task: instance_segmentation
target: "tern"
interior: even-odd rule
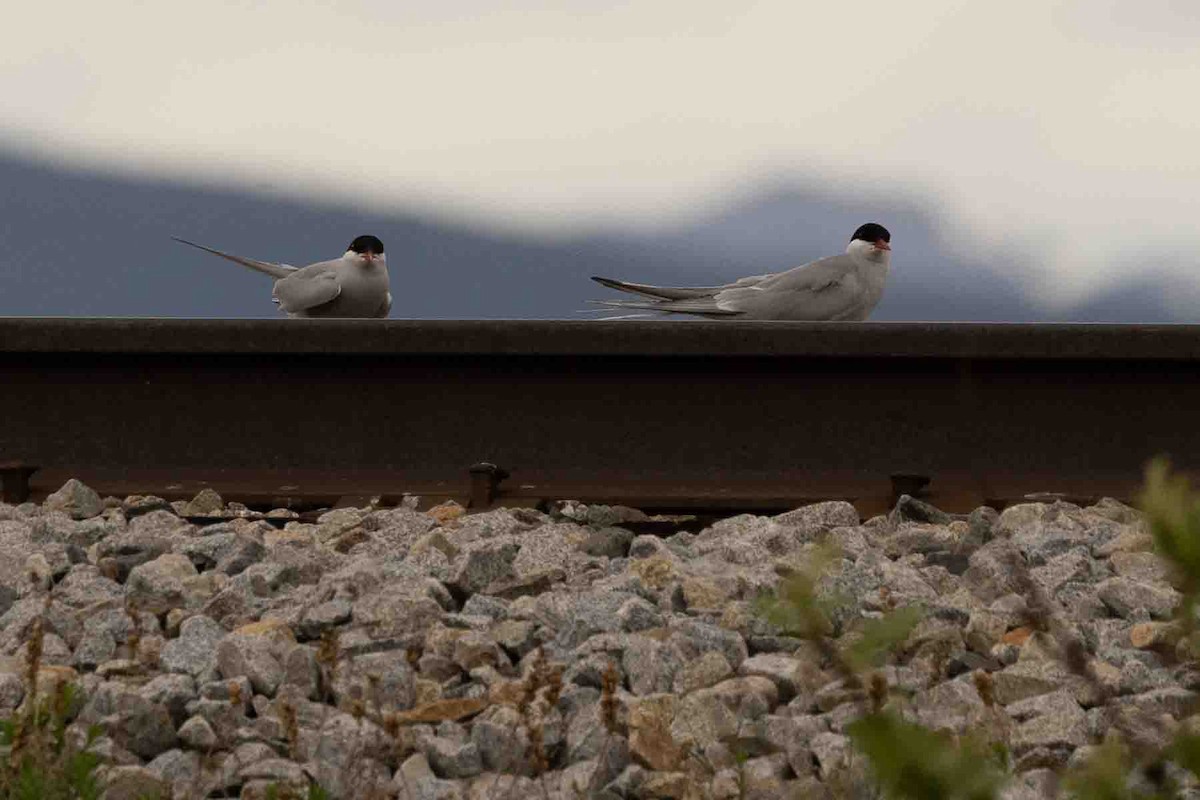
[[[717,319],[811,321],[865,321],[881,299],[889,270],[891,250],[889,231],[880,224],[867,222],[854,232],[844,254],[827,257],[782,272],[745,277],[727,285],[704,287],[660,287],[594,276],[593,280],[607,287],[648,298],[628,301],[592,301],[600,305],[619,308],[694,315]]]
[[[392,304],[384,245],[378,237],[363,234],[352,240],[342,257],[299,267],[238,256],[176,237],[171,237],[176,241],[205,251],[275,278],[273,301],[291,317],[383,318],[388,316]]]

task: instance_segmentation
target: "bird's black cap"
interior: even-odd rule
[[[866,223],[858,228],[854,233],[851,240],[861,240],[873,243],[881,239],[890,244],[890,234],[888,230],[881,225],[874,223]]]
[[[384,252],[384,245],[380,239],[371,235],[362,235],[355,238],[349,245],[348,250],[361,254],[369,252],[375,255],[382,255]]]

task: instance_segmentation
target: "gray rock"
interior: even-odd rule
[[[103,780],[105,800],[142,800],[161,796],[172,788],[152,771],[145,767],[133,765],[111,767],[105,771]]]
[[[196,681],[188,675],[178,674],[167,674],[154,677],[138,689],[139,694],[151,702],[164,706],[171,717],[173,725],[179,726],[187,719],[186,705],[197,697]]]
[[[322,675],[315,648],[304,645],[298,645],[290,649],[284,661],[284,675],[283,684],[294,687],[305,697],[311,700],[316,700],[321,696],[322,684]]]
[[[567,668],[563,676],[563,680],[568,683],[583,686],[589,686],[598,689],[602,687],[604,674],[611,668],[615,668],[619,683],[623,683],[625,677],[614,659],[606,653],[600,652],[577,658]]]
[[[404,646],[422,640],[426,631],[443,617],[444,611],[441,605],[420,588],[408,585],[388,585],[358,600],[354,605],[352,630],[363,631],[371,641],[391,640]]]
[[[658,537],[653,535],[646,534],[637,536],[631,541],[628,553],[629,559],[643,559],[655,557],[661,557],[675,560],[676,556],[669,546]]]
[[[374,783],[371,763],[395,764],[395,743],[382,729],[366,719],[356,720],[350,714],[334,713],[322,725],[314,755],[318,782],[335,797],[355,797],[368,792],[364,783]]]
[[[530,621],[505,619],[496,623],[489,629],[489,634],[493,640],[511,654],[515,654],[516,658],[523,658],[537,647],[539,642],[536,625]]]
[[[876,535],[874,530],[863,526],[833,528],[828,534],[827,539],[828,543],[835,548],[847,559],[854,560],[875,548]]]
[[[187,503],[182,512],[184,516],[210,517],[221,515],[224,509],[224,502],[220,494],[210,488],[204,488],[192,500]]]
[[[470,736],[485,768],[496,772],[519,773],[528,767],[528,738],[520,712],[510,706],[496,705],[487,709],[472,723]]]
[[[974,684],[968,679],[958,679],[941,683],[917,694],[913,699],[913,707],[921,724],[931,728],[961,734],[979,728],[985,721],[988,711]]]
[[[1171,572],[1168,564],[1165,560],[1154,553],[1146,552],[1115,552],[1109,559],[1109,563],[1117,576],[1152,584],[1168,584],[1171,579]]]
[[[1170,673],[1165,670],[1156,670],[1139,661],[1129,659],[1120,667],[1119,694],[1126,695],[1138,694],[1152,689],[1163,688],[1173,683]]]
[[[1171,616],[1179,602],[1180,594],[1168,586],[1151,584],[1122,577],[1114,577],[1101,582],[1096,589],[1098,598],[1115,613],[1123,618],[1137,620],[1147,618],[1164,619]]]
[[[597,526],[611,526],[634,522],[641,522],[649,519],[646,514],[637,509],[617,505],[613,506],[598,504],[584,504],[577,501],[569,500],[561,503],[553,510],[554,515],[566,518],[582,524]]]
[[[78,643],[82,636],[82,627],[74,611],[59,602],[51,600],[48,607],[44,598],[39,596],[30,596],[17,601],[0,618],[0,650],[11,654],[21,647],[28,639],[36,622],[42,619],[44,632],[56,634],[69,646]]]
[[[55,596],[58,601],[74,608],[84,609],[102,603],[111,602],[113,606],[123,605],[124,589],[120,584],[109,578],[102,576],[97,568],[91,565],[75,565],[71,569],[55,587]]]
[[[480,631],[467,631],[455,638],[451,654],[452,660],[465,672],[469,672],[479,667],[488,666],[507,672],[510,666],[510,662],[504,652],[487,633]]]
[[[188,752],[178,749],[172,749],[154,758],[146,767],[167,785],[173,797],[186,797],[190,795],[207,795],[208,791],[198,790],[202,773],[201,764],[201,754],[194,752]]]
[[[572,764],[597,759],[606,748],[612,747],[618,737],[605,727],[601,704],[597,703],[582,709],[568,721],[566,733],[566,764]]]
[[[680,703],[671,725],[670,733],[673,740],[685,750],[692,748],[702,749],[715,743],[727,740],[735,736],[739,729],[738,715],[719,694],[711,690],[701,690],[685,696]]]
[[[267,551],[260,538],[247,533],[239,533],[229,547],[221,553],[215,567],[217,572],[232,576],[238,575],[252,565],[261,561],[266,555]]]
[[[272,592],[261,577],[257,580],[240,580],[246,576],[245,571],[204,603],[200,609],[202,614],[218,621],[225,628],[236,628],[258,620],[269,609]]]
[[[1044,768],[1035,768],[1016,776],[1006,785],[1001,790],[997,800],[1050,800],[1059,796],[1059,776],[1057,771]]]
[[[701,689],[707,689],[735,675],[734,671],[723,655],[715,651],[703,653],[698,659],[683,661],[675,673],[671,688],[675,694],[682,695]]]
[[[797,527],[806,532],[814,533],[844,526],[857,526],[861,521],[858,513],[852,504],[844,501],[826,501],[805,506],[773,517],[774,521],[780,524]]]
[[[639,796],[638,792],[649,774],[644,768],[636,764],[629,764],[616,778],[603,788],[603,791],[597,796],[606,800],[633,798]]]
[[[74,520],[63,512],[46,510],[48,511],[31,521],[31,537],[36,542],[57,541],[70,548],[78,547],[85,550],[111,536],[118,534],[124,528],[124,521],[119,518],[94,517],[86,520]]]
[[[500,598],[492,597],[482,594],[474,594],[463,604],[462,613],[466,615],[479,616],[485,616],[497,621],[505,620],[508,616],[509,601]]]
[[[215,677],[217,669],[217,646],[226,634],[225,629],[205,615],[196,615],[185,620],[180,626],[179,638],[168,641],[163,648],[160,658],[160,665],[165,671],[187,674],[201,681],[209,680]]]
[[[567,618],[560,626],[557,643],[566,648],[574,648],[593,636],[603,633],[615,633],[621,630],[622,623],[617,614],[620,607],[631,596],[623,592],[604,591],[594,592],[567,597]]]
[[[153,560],[133,568],[126,584],[126,594],[128,601],[140,610],[157,615],[164,614],[171,609],[185,607],[187,580],[198,574],[191,561],[184,554],[168,553]]]
[[[1056,660],[1025,660],[992,674],[995,698],[998,703],[1005,705],[1051,693],[1064,688],[1071,691],[1076,700],[1088,705],[1094,705],[1096,701],[1096,690],[1083,677],[1072,674],[1063,664]]]
[[[18,597],[18,592],[11,585],[5,584],[0,584],[0,615],[5,614],[12,606],[16,601]]]
[[[927,560],[936,553],[946,555],[954,549],[957,543],[955,532],[945,525],[937,525],[925,523],[905,522],[899,525],[893,534],[887,537],[884,544],[884,550],[888,557],[894,559],[913,554],[924,554]]]
[[[454,779],[470,778],[479,774],[484,770],[479,749],[473,742],[460,742],[438,736],[424,737],[419,744],[420,750],[425,755],[434,771],[440,777]]]
[[[31,526],[24,522],[5,520],[0,522],[0,584],[5,587],[10,595],[9,605],[15,600],[19,593],[27,591],[30,584],[30,577],[26,562],[39,549],[31,537]]]
[[[352,619],[353,609],[351,603],[347,600],[338,598],[318,605],[304,612],[299,625],[299,634],[306,639],[318,639],[326,631],[348,622]]]
[[[380,715],[410,709],[415,699],[415,676],[401,653],[384,653],[362,654],[346,664],[342,664],[338,670],[332,687],[334,697],[340,708],[349,709],[357,703],[367,710]]]
[[[930,523],[934,525],[948,525],[952,520],[951,516],[930,504],[903,493],[898,499],[889,516],[889,521],[893,526],[906,522]]]
[[[589,796],[593,796],[605,786],[615,780],[630,764],[628,744],[621,735],[608,735],[595,758],[573,763],[563,771],[561,785],[568,796],[579,796],[580,791]]]
[[[82,520],[98,516],[104,511],[104,504],[97,492],[72,477],[60,489],[48,496],[44,504],[47,509],[60,511],[77,520]]]
[[[1006,710],[1018,724],[1010,740],[1015,753],[1019,756],[1037,748],[1046,748],[1053,751],[1071,750],[1088,742],[1088,731],[1086,715],[1069,691],[1061,690],[1008,705]]]
[[[306,786],[308,782],[306,774],[300,765],[286,759],[270,758],[263,760],[256,761],[243,767],[239,771],[239,776],[245,781],[259,780],[274,783],[285,783],[297,786]]]
[[[988,603],[1010,593],[1020,593],[1024,587],[1020,579],[1020,574],[1026,567],[1025,557],[1008,539],[994,539],[971,554],[968,568],[962,576],[963,583],[977,598]]]
[[[284,676],[283,666],[275,655],[276,645],[264,636],[230,634],[221,640],[217,647],[216,659],[218,671],[226,679],[241,677],[246,677],[253,687],[254,691],[269,697],[274,695]]]
[[[158,618],[154,615],[141,610],[135,614],[123,602],[106,600],[101,601],[89,609],[85,609],[78,615],[86,620],[85,631],[80,634],[80,642],[76,645],[82,644],[83,635],[91,631],[106,631],[118,645],[129,643],[131,639],[138,638],[144,641],[151,637],[157,637],[162,633]]]
[[[937,600],[937,592],[924,578],[920,570],[901,562],[894,562],[884,559],[879,566],[879,573],[882,586],[888,591],[890,600],[900,605],[917,604]]]
[[[490,583],[482,590],[484,594],[508,600],[515,600],[519,598],[538,595],[552,590],[555,584],[562,582],[566,579],[566,574],[562,569],[553,568],[543,571],[523,574],[500,578]]]
[[[746,659],[738,668],[737,673],[741,676],[759,676],[767,678],[774,683],[779,693],[780,701],[787,703],[798,693],[803,683],[803,663],[800,659],[779,654],[759,654]]]
[[[819,733],[811,738],[809,744],[812,754],[816,761],[820,777],[827,781],[834,775],[846,767],[851,755],[853,747],[849,739],[844,735],[833,733]]]
[[[41,663],[46,665],[67,666],[72,663],[72,655],[70,647],[56,634],[50,632],[44,634],[42,642],[42,651],[40,659]],[[15,654],[18,663],[28,663],[29,653],[29,643],[25,642],[17,650]]]
[[[237,534],[232,526],[226,522],[200,528],[196,536],[185,541],[177,547],[176,551],[188,557],[199,572],[213,569],[224,552],[232,548],[237,539]]]
[[[790,775],[790,768],[787,757],[783,752],[747,759],[741,768],[741,777],[745,789],[744,796],[750,800],[766,800],[786,795],[786,780]]]
[[[194,716],[187,720],[178,730],[178,737],[183,744],[190,749],[201,751],[209,751],[217,746],[218,740],[215,732],[207,720],[199,716]]]
[[[1069,550],[1062,554],[1051,558],[1043,565],[1030,570],[1030,576],[1048,597],[1057,594],[1061,587],[1070,582],[1079,582],[1088,583],[1108,577],[1107,572],[1091,557],[1086,548],[1081,547]]]
[[[111,632],[105,628],[89,626],[85,631],[73,655],[72,662],[76,667],[86,670],[93,670],[100,664],[112,659],[116,651],[117,643]]]
[[[861,617],[861,604],[863,598],[877,594],[881,584],[880,561],[887,560],[875,552],[868,552],[853,562],[844,559],[832,565],[817,583],[819,599],[827,605],[826,612],[834,627],[834,635],[841,635],[845,628]]]
[[[970,553],[987,543],[993,538],[993,531],[1000,514],[993,508],[986,506],[975,508],[968,516],[967,521],[968,529],[966,535],[959,541],[959,552]]]
[[[620,621],[623,629],[630,632],[635,632],[663,626],[665,622],[663,615],[656,607],[640,597],[630,597],[617,609],[616,616]]]
[[[579,551],[589,536],[589,530],[572,523],[558,523],[540,527],[525,533],[519,539],[520,550],[512,563],[513,573],[518,576],[543,573],[551,569],[562,569],[568,574],[573,574],[581,570],[589,560]]]
[[[101,724],[118,744],[144,759],[150,759],[175,746],[176,736],[170,715],[164,705],[145,699],[135,690],[117,683],[105,682],[94,692],[80,715],[80,720],[86,724]]]
[[[187,541],[192,531],[190,524],[169,512],[156,511],[131,519],[126,528],[104,538],[96,546],[96,557],[103,562],[109,558],[117,570],[117,580],[126,581],[131,570],[135,567],[155,559]]]
[[[1060,586],[1055,593],[1055,599],[1066,617],[1075,622],[1103,619],[1111,615],[1108,607],[1097,597],[1094,583],[1075,581],[1068,581]]]
[[[501,537],[468,544],[455,562],[449,581],[457,590],[466,594],[472,594],[501,579],[513,577],[513,565],[521,545],[512,537]]]
[[[581,550],[589,555],[611,559],[627,557],[635,535],[631,531],[617,527],[607,527],[596,530],[591,530],[584,541],[580,546]]]
[[[676,674],[684,666],[684,660],[676,647],[648,637],[636,636],[631,638],[622,656],[622,669],[627,677],[630,690],[634,695],[640,696],[671,691]]]
[[[23,681],[18,675],[8,672],[0,672],[0,717],[7,718],[17,710],[25,696],[25,689]]]
[[[1121,698],[1117,702],[1123,706],[1132,707],[1150,716],[1160,718],[1164,716],[1170,716],[1176,719],[1182,719],[1194,713],[1196,708],[1197,692],[1177,686],[1168,686]]]
[[[238,741],[240,732],[249,726],[250,722],[245,713],[245,704],[234,704],[228,699],[217,699],[204,698],[188,703],[188,711],[191,715],[203,718],[216,734],[220,748],[228,748]]]
[[[162,498],[152,495],[129,495],[121,502],[121,509],[126,518],[131,518],[148,513],[161,510],[171,512],[172,508],[171,504]]]
[[[261,533],[256,530],[247,530],[242,523],[221,523],[201,529],[200,536],[188,541],[178,548],[178,552],[188,556],[199,571],[214,570],[231,576],[239,574],[251,565],[262,560],[267,552],[262,540]]]
[[[708,623],[686,619],[671,623],[672,636],[671,640],[685,660],[691,660],[710,650],[715,650],[720,652],[733,669],[737,670],[748,655],[748,650],[745,642],[739,634]]]
[[[1008,629],[1008,622],[1005,616],[986,610],[977,610],[970,615],[968,623],[964,633],[964,639],[967,645],[974,651],[981,654],[988,654],[994,645],[998,643]]]
[[[401,797],[416,800],[462,800],[464,796],[458,785],[451,781],[438,778],[433,771],[425,755],[418,753],[408,757],[396,772],[391,785],[392,789]]]

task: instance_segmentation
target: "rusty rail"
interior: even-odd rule
[[[953,511],[988,502],[1001,505],[1035,491],[1082,499],[1133,494],[1146,458],[1166,452],[1185,470],[1200,467],[1200,326],[454,321],[285,321],[0,319],[0,472],[7,498],[39,497],[74,474],[111,493],[146,492],[181,498],[209,484],[228,497],[262,505],[328,503],[344,495],[451,497],[476,504],[533,504],[561,497],[627,503],[653,509],[772,510],[833,496],[852,499],[866,515],[885,508],[898,493],[919,493]]]

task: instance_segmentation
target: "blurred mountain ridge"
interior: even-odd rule
[[[1014,269],[1001,258],[985,263],[954,254],[939,238],[937,222],[910,198],[890,204],[878,199],[865,202],[820,188],[773,182],[681,224],[629,230],[612,227],[568,237],[499,232],[429,214],[388,211],[372,213],[342,205],[321,205],[244,190],[51,166],[0,152],[0,316],[276,317],[268,278],[170,241],[176,235],[240,255],[301,265],[337,256],[355,235],[372,232],[386,243],[395,299],[393,318],[588,318],[586,300],[619,297],[587,280],[593,274],[664,284],[713,284],[786,268],[841,251],[854,228],[866,221],[880,221],[891,230],[895,249],[890,281],[873,320],[1185,322],[1175,295],[1179,283],[1153,270],[1131,271],[1131,277],[1070,306],[1050,310],[1035,301],[1028,271]]]

